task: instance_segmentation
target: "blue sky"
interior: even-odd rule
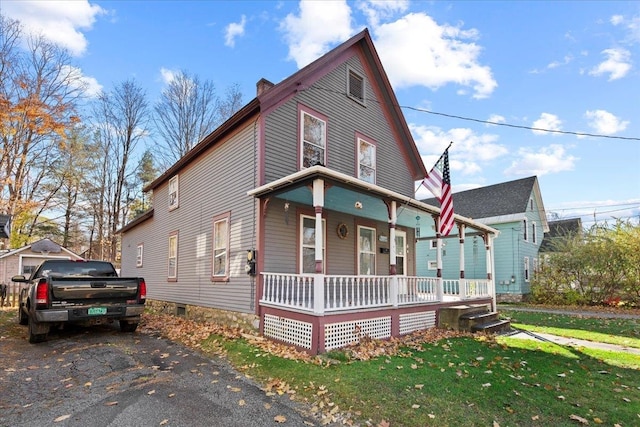
[[[261,77],[277,83],[367,26],[428,170],[450,142],[451,176],[454,192],[535,175],[539,178],[545,209],[563,218],[581,216],[585,225],[616,218],[640,218],[640,2],[590,1],[586,2],[376,1],[79,1],[0,1],[0,12],[68,48],[78,69],[95,94],[132,77],[145,88],[153,103],[172,74],[180,69],[213,81],[221,93],[232,84],[239,84],[246,103],[255,96],[255,84]],[[416,198],[431,197],[422,187]],[[560,132],[540,132],[530,128],[554,130]]]

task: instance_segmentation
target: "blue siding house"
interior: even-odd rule
[[[519,302],[530,293],[530,283],[538,264],[539,251],[544,235],[549,229],[538,181],[536,176],[521,179],[452,194],[455,213],[500,230],[498,236],[494,238],[494,281],[496,288],[496,297],[499,302]],[[461,237],[454,231],[443,241],[442,254],[442,278],[446,280],[462,278],[473,279],[487,277],[485,243],[481,235],[469,233]],[[435,237],[422,237],[416,247],[417,275],[435,277],[437,273]],[[460,248],[464,248],[464,270],[460,269]],[[424,203],[437,205],[437,199],[423,199]],[[421,236],[430,235],[426,231]],[[460,239],[466,243],[461,245]]]

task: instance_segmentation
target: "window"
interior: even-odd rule
[[[530,200],[529,206],[530,204],[530,210],[533,211],[534,209],[534,201],[532,197]]]
[[[431,261],[428,261],[428,270],[437,270],[437,261],[433,260],[429,260]]]
[[[315,251],[315,236],[316,231],[315,224],[315,216],[300,215],[300,238],[301,242],[300,246],[301,250],[300,257],[300,270],[302,274],[307,273],[315,274],[315,264],[316,260]],[[325,221],[323,218],[323,231],[325,228]],[[324,264],[324,244],[323,246],[323,266]],[[327,239],[323,239],[323,245],[325,240]]]
[[[529,270],[529,259],[530,258],[526,257],[524,259],[524,276],[525,282],[529,282],[530,277]]]
[[[213,229],[213,262],[212,275],[214,280],[228,277],[229,265],[229,215],[225,213],[225,215],[214,218]]]
[[[361,138],[357,138],[358,144],[358,178],[366,182],[374,184],[376,183],[376,145]]]
[[[177,175],[169,180],[168,198],[169,196],[169,210],[172,210],[178,207],[178,177]]]
[[[326,119],[321,118],[318,113],[313,115],[306,111],[300,109],[301,131],[301,167],[306,168],[317,165],[326,165]]]
[[[430,240],[430,249],[437,249],[437,240],[433,239],[435,240]]]
[[[358,73],[351,69],[349,69],[348,72],[347,87],[348,85],[348,95],[353,99],[362,104],[366,103],[365,102],[365,92],[364,77]]]
[[[22,275],[29,277],[36,269],[37,265],[23,265],[22,270]]]
[[[178,232],[172,232],[169,237],[168,270],[168,279],[171,281],[177,281],[177,273],[178,251]]]
[[[534,222],[532,222],[532,229],[531,233],[532,237],[532,241],[533,243],[537,243],[536,228],[536,223]]]
[[[403,231],[396,230],[396,275],[406,275],[406,233]]]
[[[362,275],[375,275],[376,273],[376,229],[362,226],[358,226],[358,272]]]
[[[524,241],[528,241],[528,224],[527,219],[524,219],[523,222],[523,237]]]
[[[142,267],[143,265],[143,244],[139,244],[137,245],[136,258],[136,267]]]

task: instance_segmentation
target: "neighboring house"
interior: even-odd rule
[[[48,259],[82,259],[81,256],[67,249],[47,238],[45,238],[15,250],[10,250],[0,253],[0,284],[8,285],[10,294],[15,293],[12,285],[11,278],[16,275],[30,275],[41,262]]]
[[[440,280],[417,277],[415,256],[416,218],[438,216],[441,209],[414,200],[414,183],[427,173],[367,30],[365,30],[276,85],[262,79],[257,83],[257,96],[144,189],[153,193],[153,208],[122,228],[122,275],[145,277],[149,299],[173,303],[180,314],[193,306],[213,308],[258,320],[261,334],[315,354],[345,345],[364,337],[385,338],[435,326],[438,309],[464,300],[490,304],[494,301],[491,279],[479,281],[474,293],[444,291]],[[495,229],[462,217],[455,220],[491,240]]]
[[[494,239],[495,261],[495,282],[498,302],[521,301],[530,291],[530,283],[539,261],[539,250],[544,234],[549,231],[549,227],[537,178],[534,176],[526,178],[460,192],[453,194],[453,206],[456,213],[497,229],[500,235]],[[484,243],[482,239],[471,234],[464,236],[473,243],[464,247],[464,259],[468,265],[466,272],[477,276],[485,273]],[[455,239],[446,239],[442,257],[443,279],[454,279],[459,277],[460,246],[455,235]],[[419,241],[418,248],[418,275],[434,276],[436,258],[435,241]],[[436,199],[427,199],[422,201],[429,204],[436,203]]]
[[[563,241],[575,236],[581,236],[583,233],[582,223],[580,218],[573,218],[569,219],[565,219],[552,221],[549,221],[549,231],[544,233],[544,237],[539,250],[541,258],[546,253],[555,252],[559,249],[558,246],[562,244]]]

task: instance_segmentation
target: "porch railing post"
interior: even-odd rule
[[[325,274],[313,274],[313,309],[315,314],[323,314],[325,311],[325,282],[324,284]]]
[[[438,277],[437,279],[436,296],[437,301],[443,301],[444,297],[444,288],[443,290],[444,285],[444,281],[442,277]]]
[[[390,276],[390,302],[393,307],[397,307],[398,305],[399,280],[397,275],[392,275],[394,276]]]

